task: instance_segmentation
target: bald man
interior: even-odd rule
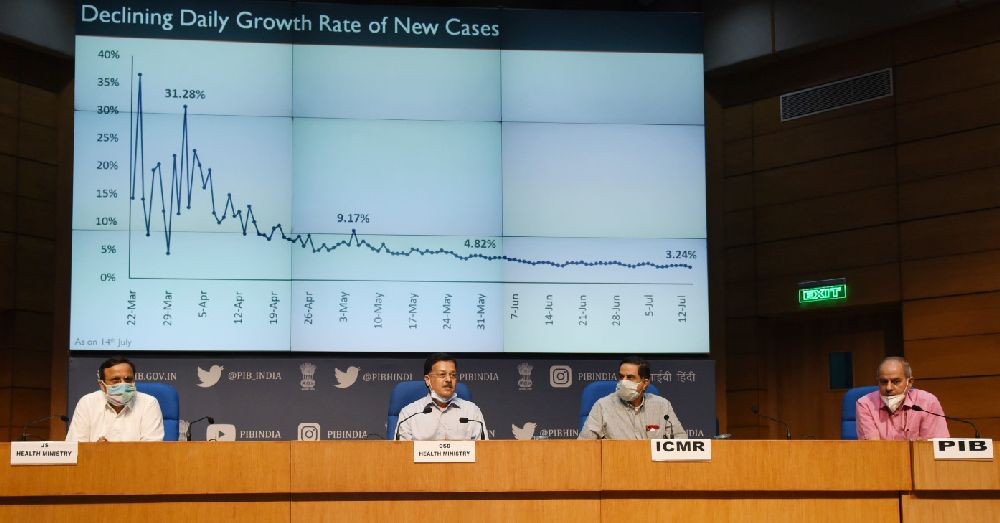
[[[887,357],[879,365],[876,376],[879,389],[858,399],[856,406],[857,434],[859,440],[924,440],[932,438],[948,438],[949,434],[945,418],[933,414],[943,415],[944,412],[937,398],[929,392],[912,388],[913,381],[912,370],[908,362],[900,357]],[[922,411],[914,410],[917,405]]]

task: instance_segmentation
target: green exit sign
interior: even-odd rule
[[[838,279],[819,282],[806,282],[800,283],[798,294],[798,300],[800,304],[805,304],[843,300],[847,298],[847,285],[845,279]]]

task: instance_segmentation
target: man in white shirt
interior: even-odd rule
[[[459,380],[456,360],[450,355],[443,353],[434,353],[426,359],[424,365],[424,379],[429,391],[427,395],[407,405],[400,411],[397,438],[403,440],[426,440],[431,441],[488,439],[484,418],[481,411],[474,403],[459,398],[456,393]]]
[[[119,441],[162,441],[164,436],[162,413],[158,402],[155,397],[135,391],[135,368],[132,362],[122,357],[114,357],[101,364],[98,373],[100,390],[87,394],[81,398],[77,405],[65,441],[94,442]]]
[[[648,362],[644,359],[637,356],[629,356],[622,359],[619,368],[619,381],[614,392],[598,400],[593,406],[577,439],[618,439],[627,440],[634,439],[687,438],[687,435],[670,402],[664,398],[646,392],[650,383],[651,374]]]

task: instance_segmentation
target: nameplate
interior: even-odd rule
[[[474,439],[466,441],[413,441],[413,454],[415,463],[476,463],[476,448]]]
[[[711,461],[712,448],[710,439],[656,439],[650,440],[651,448],[652,461]]]
[[[994,460],[993,444],[993,440],[986,438],[935,438],[931,440],[934,450],[934,458],[937,460],[967,460],[990,461]]]
[[[78,443],[61,441],[34,441],[32,442],[11,442],[10,451],[11,449],[10,460],[11,465],[76,465],[78,460]]]

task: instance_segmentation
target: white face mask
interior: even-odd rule
[[[453,401],[456,396],[454,392],[450,397],[446,398],[440,396],[436,391],[430,390],[430,394],[433,399],[441,403],[449,403]]]
[[[105,384],[106,386],[105,396],[108,403],[117,407],[121,407],[129,403],[135,397],[136,391],[135,385],[130,383],[119,383],[117,384],[109,385]]]
[[[622,380],[617,383],[616,391],[620,399],[627,402],[633,401],[639,397],[639,383],[633,382],[629,380]]]
[[[881,398],[886,406],[891,412],[895,412],[902,404],[905,399],[906,394],[904,393],[896,395],[888,396],[882,395]]]

